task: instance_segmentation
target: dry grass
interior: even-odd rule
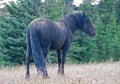
[[[25,79],[25,68],[24,66],[12,67],[4,67],[0,69],[0,84],[120,84],[120,62],[111,62],[107,63],[100,63],[94,64],[96,63],[90,64],[85,64],[73,65],[69,65],[67,64],[66,63],[65,68],[66,77],[58,77],[56,73],[57,73],[57,65],[52,65],[47,66],[49,76],[52,78],[43,80],[40,75],[38,77],[36,70],[34,66],[31,66],[30,69],[31,74],[31,78],[28,80]]]

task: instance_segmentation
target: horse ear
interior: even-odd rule
[[[85,16],[86,11],[85,13],[85,10],[83,12]]]
[[[85,9],[83,12],[83,17],[85,17]]]

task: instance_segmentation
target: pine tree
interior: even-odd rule
[[[55,20],[62,15],[60,9],[61,11],[62,2],[56,2],[52,0],[51,1],[51,3],[49,0],[44,3],[41,3],[41,1],[38,1],[36,0],[36,2],[33,0],[34,1],[28,0],[18,0],[17,3],[13,2],[10,2],[10,4],[6,4],[5,8],[4,9],[6,13],[5,15],[0,15],[0,48],[0,65],[11,65],[20,64],[24,63],[25,59],[26,45],[25,37],[26,39],[26,30],[28,25],[34,18],[41,17],[49,18],[50,19]],[[59,10],[56,9],[59,8]],[[61,6],[58,6],[59,5]]]
[[[120,0],[118,0],[117,9],[117,20],[119,24],[120,22]]]
[[[1,58],[5,61],[1,61],[3,62],[1,63],[0,64],[6,64],[4,65],[12,64],[14,65],[19,63],[20,64],[24,63],[25,51],[26,48],[25,43],[25,34],[28,23],[34,18],[36,17],[33,16],[29,14],[32,14],[32,2],[31,4],[28,0],[28,2],[26,2],[23,0],[19,1],[18,0],[17,4],[13,2],[10,2],[10,5],[7,4],[5,8],[7,14],[6,15],[2,15],[0,16],[1,22],[0,21],[1,41],[1,46],[0,48]]]
[[[93,61],[107,61],[112,59],[113,60],[119,60],[119,53],[118,55],[119,47],[119,41],[117,40],[120,40],[119,37],[120,33],[119,32],[119,25],[117,23],[117,0],[113,1],[105,0],[106,1],[101,0],[99,4],[97,5],[91,5],[91,1],[87,0],[84,0],[84,3],[80,5],[80,9],[84,10],[85,8],[87,12],[87,14],[90,18],[92,22],[93,23],[96,30],[96,34],[95,37],[89,39],[89,37],[82,36],[86,38],[85,39],[81,38],[78,38],[80,44],[85,44],[83,45],[85,49],[81,54],[83,55],[82,61],[88,61],[86,62]],[[79,46],[80,48],[82,47],[80,46]],[[79,52],[81,52],[80,50]]]

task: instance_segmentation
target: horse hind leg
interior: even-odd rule
[[[47,54],[48,56],[48,48],[43,48],[44,59],[45,65],[47,63],[48,59]]]
[[[26,78],[29,78],[30,76],[29,68],[30,62],[30,60],[31,50],[29,46],[27,47],[26,58],[26,64],[27,68],[26,73]]]
[[[48,78],[48,76],[45,63],[44,59],[43,50],[41,47],[40,42],[39,36],[35,35],[32,35],[31,38],[31,45],[33,57],[37,70],[39,74],[42,73],[43,73],[43,77],[46,78]],[[33,32],[33,34],[34,34],[34,33]]]
[[[26,44],[27,44],[26,57],[26,78],[28,79],[30,76],[29,67],[30,63],[30,59],[31,51],[30,38],[29,31],[27,31]]]

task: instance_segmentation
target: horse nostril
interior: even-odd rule
[[[95,35],[95,32],[92,34]]]
[[[90,35],[91,37],[95,35],[95,32],[92,32]]]

